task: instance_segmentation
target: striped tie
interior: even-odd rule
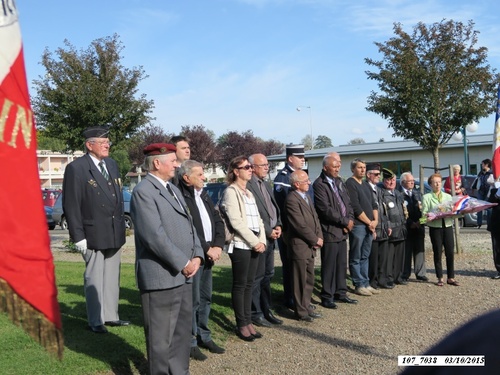
[[[106,180],[109,181],[110,179],[109,175],[104,166],[104,162],[100,161],[102,162],[99,162],[100,171]]]

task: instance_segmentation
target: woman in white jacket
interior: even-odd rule
[[[227,181],[228,185],[222,198],[221,207],[224,211],[234,232],[234,237],[229,246],[228,252],[232,263],[233,282],[232,287],[232,303],[236,320],[236,333],[239,338],[245,341],[252,341],[263,336],[253,328],[251,320],[252,288],[258,264],[258,256],[266,250],[266,240],[264,226],[259,214],[255,200],[251,192],[245,188],[252,175],[252,166],[244,155],[231,160],[228,170]]]

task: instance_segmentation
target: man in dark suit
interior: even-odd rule
[[[285,167],[279,171],[274,180],[274,196],[280,210],[282,222],[284,220],[284,202],[291,188],[290,179],[292,173],[297,170],[302,170],[305,162],[305,154],[303,145],[288,145],[286,148],[286,155],[287,161]],[[278,238],[278,244],[282,266],[283,290],[284,303],[285,307],[292,309],[294,308],[290,259],[288,257],[288,251],[283,236]]]
[[[413,260],[416,279],[422,281],[429,281],[426,275],[425,252],[425,228],[419,221],[422,216],[421,208],[422,204],[422,197],[420,191],[414,188],[415,184],[414,178],[411,172],[404,172],[400,177],[400,185],[399,190],[403,195],[408,215],[406,220],[407,236],[405,243],[405,250],[403,272],[402,276],[403,280],[408,280],[412,272],[411,266]]]
[[[253,154],[248,159],[253,168],[253,172],[251,180],[247,184],[247,189],[251,191],[255,198],[260,217],[263,221],[267,240],[267,247],[265,252],[259,256],[259,262],[253,286],[252,297],[252,323],[258,326],[271,327],[272,324],[283,324],[282,320],[275,317],[271,309],[271,280],[274,275],[274,254],[276,246],[276,241],[281,235],[281,227],[280,212],[270,187],[264,179],[268,175],[269,165],[266,156],[262,154]]]
[[[321,314],[314,311],[311,307],[311,301],[314,285],[314,261],[316,254],[316,250],[323,246],[323,241],[321,228],[319,220],[310,197],[307,193],[311,183],[305,171],[300,170],[292,173],[290,177],[290,183],[293,189],[288,195],[285,202],[284,214],[285,220],[285,239],[291,260],[292,276],[295,305],[294,309],[296,317],[299,321],[311,322],[316,318],[320,318]]]
[[[346,188],[339,176],[341,165],[338,156],[328,154],[323,158],[323,169],[320,175],[313,184],[314,194],[314,203],[321,225],[323,235],[324,245],[321,249],[321,280],[322,284],[321,297],[321,303],[323,307],[333,309],[337,308],[334,299],[346,303],[354,304],[358,301],[347,297],[346,273],[347,265],[347,237],[354,224],[354,214]]]
[[[189,374],[189,363],[192,323],[192,279],[203,263],[204,255],[197,233],[181,192],[169,182],[173,177],[177,166],[175,153],[176,149],[172,144],[158,143],[144,147],[145,168],[149,173],[134,189],[131,202],[131,213],[135,228],[136,264],[136,276],[141,295],[149,370],[151,374]]]
[[[226,351],[213,342],[208,324],[212,298],[212,266],[220,259],[225,239],[224,224],[207,192],[203,190],[205,179],[203,164],[193,160],[186,160],[181,165],[179,171],[181,178],[178,186],[186,203],[190,213],[205,255],[205,262],[193,278],[193,315],[191,348],[190,357],[196,360],[204,360],[208,357],[201,352],[198,346],[208,349],[212,353],[221,354]]]
[[[66,167],[63,182],[63,209],[68,225],[70,237],[77,250],[81,252],[85,261],[84,286],[89,329],[96,333],[107,333],[105,325],[114,326],[129,325],[128,321],[120,320],[118,315],[119,285],[121,248],[125,242],[125,224],[123,206],[122,186],[118,167],[115,161],[108,156],[111,143],[108,138],[108,128],[96,126],[86,129],[83,133],[87,153],[82,157],[75,160]]]

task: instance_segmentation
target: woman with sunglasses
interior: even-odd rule
[[[224,211],[235,234],[229,246],[228,252],[231,260],[233,280],[232,285],[232,303],[236,321],[236,333],[239,338],[245,341],[252,341],[263,336],[253,328],[251,320],[252,288],[257,268],[259,255],[266,250],[266,238],[263,223],[260,217],[255,200],[251,192],[245,188],[252,175],[252,167],[247,158],[242,155],[231,160],[226,180],[229,185],[224,192],[221,203],[221,207]]]

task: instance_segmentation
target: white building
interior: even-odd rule
[[[43,188],[61,189],[63,180],[64,172],[67,165],[75,159],[84,155],[83,151],[77,151],[72,154],[66,154],[45,150],[37,150],[37,160],[42,189]]]
[[[359,158],[367,162],[380,162],[382,166],[390,169],[398,175],[410,170],[415,176],[419,176],[419,169],[421,165],[430,169],[425,169],[424,179],[433,174],[433,158],[431,152],[423,149],[415,142],[402,140],[349,145],[306,151],[305,154],[308,172],[312,181],[321,173],[323,157],[329,152],[338,152],[342,159],[342,164],[340,175],[349,178],[352,174],[350,170],[350,163],[354,158]],[[493,141],[493,134],[485,135],[467,135],[467,145],[469,164],[469,174],[475,175],[480,171],[482,159],[492,159],[493,151],[492,147]],[[461,164],[463,173],[465,156],[464,142],[451,140],[439,150],[439,164],[440,168],[446,168],[451,164]],[[285,161],[285,154],[268,156],[270,162]],[[442,176],[448,176],[448,170],[442,170]],[[278,170],[285,164],[280,163]]]

